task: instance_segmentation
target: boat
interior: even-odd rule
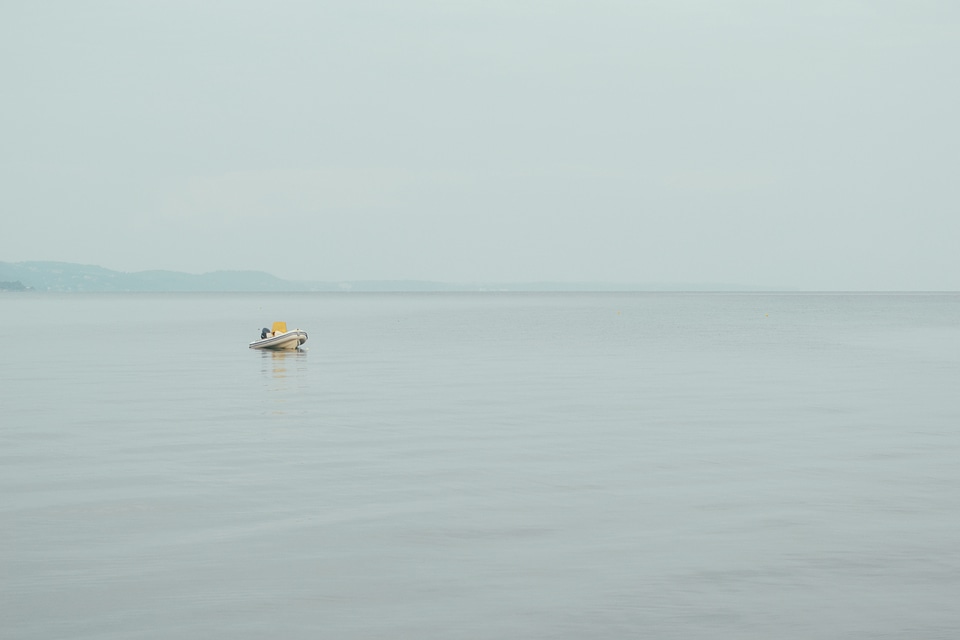
[[[287,330],[286,323],[282,321],[274,322],[271,329],[262,328],[260,339],[249,343],[249,349],[292,350],[299,349],[307,340],[308,337],[306,332],[300,329]]]

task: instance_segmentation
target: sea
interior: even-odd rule
[[[286,639],[701,638],[718,639],[960,638],[960,294],[834,293],[502,293],[64,294],[0,293],[0,637],[12,639]],[[250,350],[247,344],[278,319],[308,332],[307,351],[284,353]]]

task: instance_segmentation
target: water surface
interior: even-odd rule
[[[960,515],[960,295],[508,294],[140,294],[106,295],[3,294],[0,299],[4,327],[30,327],[30,333],[7,338],[0,365],[0,623],[10,638],[624,638],[953,638],[960,632]],[[308,352],[281,354],[246,349],[274,319],[309,331]]]

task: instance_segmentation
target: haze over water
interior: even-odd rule
[[[0,370],[0,626],[10,638],[661,638],[953,638],[959,633],[960,419],[960,294],[351,294],[75,295],[5,294],[0,299],[5,326],[30,330],[5,344]],[[307,353],[252,352],[245,346],[275,319],[308,331]]]

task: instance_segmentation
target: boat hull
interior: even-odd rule
[[[307,339],[307,332],[298,329],[271,336],[249,343],[249,348],[254,349],[285,350],[295,350],[305,343]]]

